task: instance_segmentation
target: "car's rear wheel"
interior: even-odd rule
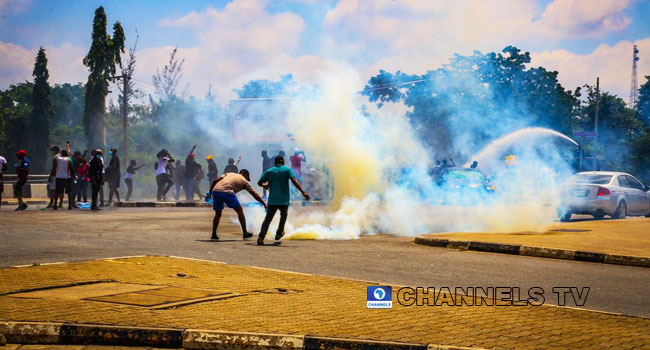
[[[624,201],[621,201],[618,206],[613,215],[612,216],[613,219],[625,219],[626,215],[626,209],[627,211],[626,204]]]
[[[593,215],[594,218],[599,220],[603,219],[605,215],[602,213],[598,213]]]

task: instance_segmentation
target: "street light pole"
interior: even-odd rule
[[[123,90],[122,113],[122,129],[123,135],[122,146],[123,158],[126,163],[124,164],[129,164],[128,155],[128,110],[129,76],[125,74],[119,76],[114,76],[110,79],[122,79],[123,85]]]
[[[125,164],[129,164],[127,145],[128,147],[128,132],[127,128],[128,108],[129,78],[125,75],[122,76],[123,84],[123,100],[122,111],[123,117],[122,121],[123,135],[122,151],[124,155],[124,160]]]
[[[599,110],[599,77],[597,77],[596,92],[595,118],[594,129],[594,142],[592,154],[593,158],[593,163],[592,170],[595,171],[597,170],[597,163],[596,150],[598,142],[598,132]]]

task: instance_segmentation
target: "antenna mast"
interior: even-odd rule
[[[631,82],[629,102],[629,108],[635,109],[638,101],[638,91],[637,68],[637,62],[639,61],[637,45],[633,45],[633,54],[632,69]]]

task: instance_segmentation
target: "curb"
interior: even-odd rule
[[[0,322],[0,335],[5,335],[7,343],[26,344],[97,345],[128,346],[148,346],[160,348],[254,350],[269,350],[292,349],[314,350],[327,349],[350,350],[466,350],[471,348],[432,344],[419,344],[359,339],[336,338],[305,335],[273,334],[211,330],[116,326],[88,324],[79,324],[36,322]],[[481,350],[477,348],[470,349]]]
[[[495,243],[476,241],[466,241],[427,237],[425,236],[417,236],[413,243],[430,246],[486,252],[547,258],[590,262],[641,267],[650,268],[650,258],[610,254],[560,249],[508,244]]]
[[[155,201],[147,202],[140,201],[138,202],[118,202],[114,203],[114,206],[119,207],[126,207],[130,208],[137,207],[209,207],[211,206],[203,202],[153,202]]]

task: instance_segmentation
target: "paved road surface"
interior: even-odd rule
[[[221,242],[208,242],[212,213],[208,208],[138,208],[134,209],[110,209],[97,213],[74,211],[43,212],[37,210],[22,212],[3,211],[0,215],[0,266],[65,261],[75,261],[109,257],[136,255],[173,255],[239,264],[413,286],[484,287],[497,286],[520,287],[524,291],[532,287],[542,287],[548,296],[553,286],[591,287],[585,308],[650,317],[650,269],[633,267],[453,250],[415,245],[410,237],[397,237],[385,235],[365,236],[358,240],[346,241],[286,241],[280,246],[257,247],[254,241],[242,242],[236,224],[230,222],[233,214],[228,210],[225,215]],[[555,304],[556,299],[546,301]]]

